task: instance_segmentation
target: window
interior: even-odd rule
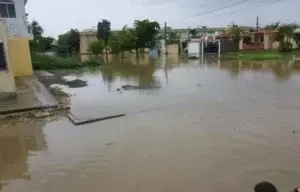
[[[16,14],[14,2],[10,0],[0,0],[0,17],[3,18],[16,18]]]
[[[264,36],[261,36],[260,39],[260,43],[264,43]]]

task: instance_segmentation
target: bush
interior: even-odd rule
[[[280,42],[280,44],[278,50],[280,52],[287,52],[292,51],[292,44],[289,42]]]
[[[100,60],[92,59],[90,60],[85,61],[82,63],[86,66],[99,66],[105,63],[103,62],[105,61],[98,59]]]
[[[91,66],[98,66],[104,64],[103,60],[91,60],[83,62],[81,62],[78,58],[72,57],[63,57],[55,56],[43,55],[33,54],[32,57],[32,64],[34,69],[58,69],[62,68],[67,69],[71,69],[84,67]]]

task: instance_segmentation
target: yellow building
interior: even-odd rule
[[[0,1],[0,67],[0,99],[1,99],[17,95],[16,94],[16,89],[15,84],[14,77],[23,76],[28,76],[33,75],[33,73],[29,44],[29,40],[33,38],[33,36],[30,29],[31,29],[27,21],[27,15],[25,12],[25,6],[28,0],[6,0],[4,1]]]
[[[92,42],[97,41],[96,30],[92,29],[87,29],[80,32],[80,48],[81,60],[83,60],[84,61],[89,59],[89,54],[88,50],[89,46]]]

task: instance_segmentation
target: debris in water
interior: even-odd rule
[[[296,132],[294,129],[292,133],[295,134]]]
[[[107,145],[113,145],[113,142],[109,143],[105,144]]]
[[[3,186],[8,185],[10,183],[6,180],[1,180],[0,183],[0,187]]]
[[[38,118],[43,117],[50,116],[51,114],[47,111],[38,111],[34,112],[34,117]]]

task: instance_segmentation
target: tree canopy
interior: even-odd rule
[[[144,48],[149,47],[147,48],[154,46],[156,38],[155,40],[155,38],[159,32],[160,30],[160,26],[158,22],[154,21],[149,21],[148,19],[140,21],[141,20],[135,20],[134,25],[134,35],[136,43],[136,46],[139,48]]]
[[[42,36],[44,32],[44,31],[43,27],[36,21],[34,19],[31,23],[32,32],[34,40],[40,39]]]
[[[238,45],[241,38],[242,33],[244,30],[240,27],[237,25],[232,25],[229,30],[229,32],[233,41],[234,44],[237,45]]]

